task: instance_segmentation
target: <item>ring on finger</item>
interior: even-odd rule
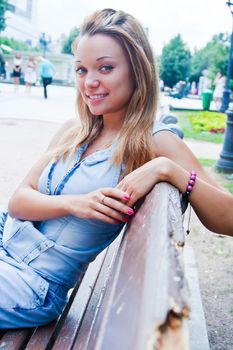
[[[101,202],[104,206],[104,201],[106,197],[104,194],[103,197],[101,201]]]

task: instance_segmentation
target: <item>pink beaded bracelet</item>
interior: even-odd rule
[[[189,200],[189,196],[192,191],[195,184],[196,178],[197,175],[195,171],[193,171],[190,173],[190,177],[187,185],[186,190],[182,195],[181,202],[181,206],[182,212],[183,214],[186,210],[188,205]]]
[[[196,178],[197,175],[195,171],[192,171],[190,175],[190,178],[188,182],[188,186],[187,184],[185,195],[186,194],[188,197],[192,191],[195,184]]]

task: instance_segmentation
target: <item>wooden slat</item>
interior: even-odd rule
[[[25,346],[28,340],[31,336],[34,330],[33,328],[29,328],[29,329],[10,330],[5,333],[0,340],[0,349],[3,350],[18,350],[25,349]]]
[[[59,333],[56,338],[54,345],[54,349],[58,349],[67,350],[71,349],[74,341],[76,337],[84,314],[86,310],[93,291],[95,287],[99,274],[104,264],[107,255],[112,254],[112,249],[116,249],[116,241],[115,243],[113,248],[108,248],[104,251],[96,258],[95,262],[91,264],[86,272],[81,285],[76,295],[68,314],[62,327]]]
[[[188,349],[187,335],[183,330],[185,326],[183,320],[188,314],[189,308],[186,285],[184,278],[182,262],[179,246],[183,244],[184,240],[179,194],[175,188],[165,183],[155,185],[155,188],[148,196],[132,222],[123,241],[106,287],[99,298],[99,307],[94,318],[90,310],[86,314],[78,336],[74,345],[74,349],[119,350],[163,349],[162,344],[163,335],[174,330],[174,335],[179,334],[181,350]],[[86,324],[89,320],[89,332],[84,343],[82,334],[85,334]],[[171,342],[171,349],[178,350]]]
[[[92,327],[95,319],[98,313],[99,308],[101,303],[101,298],[102,298],[107,287],[110,275],[116,260],[117,254],[124,236],[125,229],[123,229],[121,233],[115,241],[110,245],[108,253],[105,260],[98,279],[94,290],[92,294],[92,297],[89,303],[80,328],[76,339],[72,349],[85,349],[89,339],[92,335],[92,331],[93,331]]]
[[[29,350],[42,350],[46,349],[53,338],[56,328],[59,322],[59,320],[55,320],[47,325],[35,328],[35,331],[25,347],[25,349]]]

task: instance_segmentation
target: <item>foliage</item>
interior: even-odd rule
[[[201,131],[220,132],[224,132],[226,123],[226,114],[222,113],[218,113],[205,111],[205,112],[196,113],[192,113],[188,114],[188,117],[195,131]]]
[[[203,70],[207,69],[209,78],[213,81],[218,71],[219,71],[224,75],[226,74],[229,46],[228,48],[229,37],[225,34],[221,33],[217,35],[214,35],[212,39],[207,43],[205,47],[195,52],[191,60],[191,73],[190,80],[198,81],[200,76],[202,75]]]
[[[11,39],[6,37],[0,37],[0,44],[4,44],[10,47],[14,50],[19,51],[38,51],[38,48],[33,48],[25,42],[16,40],[12,38]],[[7,52],[6,50],[5,54],[9,54],[8,50]],[[4,49],[3,50],[4,52]]]
[[[198,160],[200,163],[205,169],[220,185],[220,186],[225,187],[225,188],[229,193],[233,194],[233,181],[228,179],[225,172],[219,171],[220,170],[216,168],[216,159],[210,159],[202,158],[198,158]]]
[[[228,183],[226,184],[225,182],[224,186],[228,191],[229,192],[232,194],[233,194],[233,184],[232,183]],[[233,312],[232,315],[233,317]]]
[[[210,167],[214,166],[216,162],[216,160],[203,158],[198,158],[198,160],[202,166],[208,167],[206,166]]]
[[[7,5],[8,1],[6,0],[0,0],[0,32],[4,30],[6,26],[5,19],[5,12],[7,8]]]
[[[79,34],[80,31],[79,28],[75,27],[70,31],[70,33],[69,35],[64,42],[62,50],[62,53],[71,54],[72,54],[72,44],[75,39]]]
[[[162,51],[162,54],[160,58],[160,75],[166,86],[173,87],[179,80],[186,81],[189,76],[191,55],[189,49],[187,48],[180,35],[179,34],[172,39],[171,39],[169,43],[165,45]]]
[[[185,140],[186,139],[191,139],[204,141],[216,143],[223,143],[224,138],[224,134],[220,133],[213,133],[206,131],[198,131],[194,130],[193,126],[189,118],[189,115],[192,114],[196,115],[197,119],[200,113],[204,113],[201,111],[192,111],[192,112],[188,110],[173,110],[174,114],[178,117],[178,121],[181,128],[184,133]],[[212,115],[216,115],[216,112],[205,112],[211,118]]]

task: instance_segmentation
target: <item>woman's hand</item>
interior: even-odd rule
[[[116,187],[121,190],[126,192],[130,197],[130,199],[127,204],[132,207],[137,201],[148,193],[153,187],[157,183],[162,181],[166,181],[166,175],[168,171],[170,160],[164,157],[159,157],[152,160],[146,163],[126,176]]]
[[[88,218],[100,220],[112,224],[118,224],[122,222],[128,222],[128,216],[133,215],[134,213],[133,209],[128,206],[127,203],[129,201],[130,197],[126,192],[120,189],[114,188],[102,188],[93,192],[83,195],[67,195],[67,201],[68,199],[67,206],[69,215],[71,215],[82,218]]]

